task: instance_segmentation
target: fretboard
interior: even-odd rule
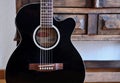
[[[53,0],[40,0],[40,22],[41,26],[47,27],[51,27],[53,24]]]

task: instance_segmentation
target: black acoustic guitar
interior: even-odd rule
[[[16,25],[21,37],[21,41],[16,50],[14,51],[9,60],[6,69],[6,83],[82,83],[84,82],[85,74],[85,70],[84,65],[82,59],[80,55],[76,50],[72,43],[71,42],[70,38],[75,26],[75,22],[72,18],[68,18],[65,20],[60,22],[56,21],[53,17],[53,0],[41,0],[40,3],[35,3],[26,5],[22,8],[20,10],[17,14],[16,19]]]

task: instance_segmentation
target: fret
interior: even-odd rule
[[[44,20],[40,23],[44,23],[49,24],[53,22],[49,21],[46,21]]]
[[[51,12],[53,11],[49,12],[45,13],[47,12],[41,12],[42,15],[45,15],[43,14],[48,15],[54,14]],[[47,10],[46,9],[46,11],[47,11]]]
[[[47,24],[43,23],[42,25],[41,23],[42,28],[47,28],[52,27],[52,24]]]
[[[44,23],[44,21],[41,25],[47,26],[51,26],[53,24],[49,23]]]
[[[44,14],[49,13],[47,14],[51,13],[52,15],[53,11],[51,10],[41,10],[42,15],[43,14],[46,13]]]
[[[40,0],[41,7],[40,8],[40,17],[41,21],[40,19],[41,23],[40,24],[44,26],[49,26],[53,25],[53,0]]]
[[[47,15],[43,15],[42,14],[41,19],[46,19],[46,18],[50,19],[54,18],[52,17]]]
[[[42,19],[47,18],[53,18],[53,17],[46,15],[42,15],[41,17]]]
[[[51,3],[52,1],[53,0],[49,1],[48,0],[46,1],[40,1],[40,3]]]
[[[50,6],[54,5],[50,2],[41,2],[41,4],[40,2],[41,6],[45,6],[45,5],[47,6],[50,5],[48,6],[52,5]]]
[[[49,7],[52,7],[52,4],[48,4],[44,3],[45,4],[41,4],[41,7],[47,7],[45,6]]]
[[[41,16],[41,18],[51,18],[52,16],[52,14],[47,14],[49,13],[45,14],[47,13],[42,13]]]
[[[49,7],[52,7],[50,6],[43,6],[40,8],[44,10],[45,9],[53,9]]]
[[[44,23],[49,24],[53,22],[49,21],[42,20],[41,24],[43,23],[46,24]]]
[[[50,19],[54,18],[49,15],[41,15],[41,19],[46,19],[46,18]]]
[[[47,2],[43,2],[45,3],[41,3],[41,6],[52,6],[54,4],[50,2],[49,3]]]
[[[46,12],[48,11],[44,12],[41,12],[41,16],[48,16],[48,17],[53,15],[52,12]]]
[[[50,23],[51,23],[51,21],[43,21],[40,23],[47,23],[45,24]]]
[[[52,15],[50,14],[43,13],[45,14],[41,14],[41,18],[52,18]]]
[[[49,3],[53,2],[53,0],[40,0],[40,3]]]
[[[42,21],[46,20],[44,21],[50,21],[54,18],[41,18]]]

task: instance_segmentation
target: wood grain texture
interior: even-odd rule
[[[0,79],[0,83],[6,83],[4,79]],[[93,82],[96,83],[109,83],[107,82]],[[108,82],[111,83],[120,83],[118,82]],[[94,83],[92,82],[83,82],[86,83]]]
[[[87,70],[86,74],[85,83],[94,83],[92,82],[97,83],[119,83],[120,82],[120,78],[119,80],[120,76],[120,71],[119,73],[120,70],[116,69],[105,69],[107,70],[101,69],[87,69],[86,72]],[[5,80],[2,79],[6,79],[4,77],[2,78],[0,78],[0,83],[5,83]],[[0,75],[3,75],[5,73],[0,73]],[[97,71],[98,70],[100,71]]]
[[[54,0],[54,7],[93,7],[93,2],[92,4],[93,0],[73,0],[75,1],[71,0]],[[33,3],[40,2],[40,0],[19,0],[18,2],[17,0],[17,4],[19,2],[23,4],[20,6],[22,6],[29,3]]]
[[[120,29],[120,20],[118,19],[113,19],[111,20],[107,20],[105,23],[105,27],[103,27],[103,29],[107,29],[108,30],[113,29],[111,30]]]
[[[120,1],[120,0],[114,0],[116,1],[110,0],[73,0],[75,1],[71,0],[67,1],[69,0],[54,0],[54,7],[91,7],[100,8],[111,7],[109,8],[116,7],[120,7],[120,3],[119,5]],[[22,6],[28,3],[33,3],[41,1],[39,0],[18,0],[17,3],[20,2],[22,3]]]
[[[73,0],[75,1],[71,0],[54,0],[54,7],[91,7],[92,5],[91,4],[92,0]],[[35,2],[39,2],[41,0],[29,0],[31,4],[32,3]]]
[[[102,82],[100,83],[104,82],[109,83],[110,82],[114,83],[112,82],[118,82],[119,83],[120,81],[119,77],[120,79],[120,72],[88,72],[87,71],[86,76],[85,82],[93,82],[91,83],[96,82]]]
[[[97,72],[95,73],[100,72],[120,72],[120,68],[88,68],[87,67],[86,72]]]
[[[3,79],[5,76],[5,71],[4,70],[0,70],[0,79]],[[1,82],[0,81],[0,83],[1,83]]]
[[[29,0],[22,0],[22,5],[25,5],[29,3]]]
[[[106,7],[120,7],[120,0],[94,0],[96,1],[95,5],[96,3],[95,7],[99,8]]]
[[[120,62],[120,61],[85,61],[85,66],[88,68],[97,68],[110,69],[111,68],[120,69],[120,64],[119,66]]]
[[[116,39],[120,37],[119,36],[120,31],[115,29],[118,29],[119,29],[119,20],[115,21],[111,25],[112,20],[109,21],[109,20],[105,22],[106,24],[105,23],[106,28],[104,27],[103,29],[102,23],[97,23],[98,20],[95,19],[98,19],[97,15],[101,15],[101,13],[104,14],[120,14],[120,8],[114,8],[116,7],[107,8],[103,7],[105,8],[94,8],[92,7],[96,5],[96,3],[101,6],[105,4],[116,4],[120,1],[118,0],[115,1],[111,0],[73,0],[75,1],[69,0],[70,1],[66,0],[54,0],[54,15],[58,15],[57,19],[58,18],[59,20],[63,20],[62,19],[70,16],[76,20],[76,27],[73,33],[74,36],[72,37],[73,39],[71,40],[91,40],[89,41],[94,40],[92,41],[97,40],[110,40],[108,41],[113,40],[120,40],[120,39]],[[39,2],[39,0],[16,0],[17,8],[17,12],[19,8],[23,6],[23,5],[28,3]],[[91,28],[94,28],[94,31],[93,30],[89,28],[92,23],[91,22],[91,18],[94,23],[95,21],[95,25]],[[18,40],[20,39],[17,32],[17,36],[15,38],[16,41],[20,41]],[[90,16],[90,14],[94,14],[95,16],[96,13],[96,18],[94,15],[94,20],[93,17],[89,18]],[[112,29],[114,29],[114,30],[111,31],[111,27],[112,25]],[[105,28],[106,29],[108,30],[106,34],[106,32]],[[102,29],[99,28],[102,27]],[[92,31],[94,32],[90,32],[91,31]],[[80,35],[79,37],[77,36]],[[117,34],[116,32],[117,30]],[[88,31],[88,35],[87,33]],[[99,35],[98,33],[99,31]],[[97,26],[98,25],[100,26]],[[95,35],[97,36],[94,36]],[[102,36],[99,36],[100,35]],[[109,35],[111,36],[108,36]],[[82,38],[84,39],[81,39]]]
[[[98,30],[98,34],[101,35],[120,35],[120,14],[100,14],[99,17],[99,21],[98,25],[99,23]]]
[[[20,0],[16,0],[16,9],[17,13],[18,11],[22,6],[22,1]]]
[[[120,8],[113,8],[107,9],[109,8],[97,9],[93,8],[89,7],[90,8],[84,8],[86,7],[82,8],[78,7],[77,4],[80,6],[81,3],[82,5],[84,1],[81,0],[81,1],[76,0],[75,2],[71,0],[71,2],[70,2],[67,0],[66,1],[62,0],[62,1],[61,3],[61,0],[54,0],[54,13],[120,13]],[[23,5],[34,2],[40,2],[37,0],[29,0],[31,1],[27,0],[23,1],[25,0],[21,1],[23,0],[16,0],[17,12]],[[92,3],[88,0],[87,2],[86,0],[87,4],[91,4]],[[73,6],[66,6],[65,4],[71,5],[70,4]],[[62,2],[67,2],[65,3]],[[56,3],[56,7],[55,5]],[[93,3],[93,0],[92,1]]]
[[[103,3],[99,5],[102,7],[120,7],[120,0],[100,0],[100,2]]]
[[[97,24],[98,26],[97,19],[98,21],[97,16],[99,15],[95,14],[88,14],[88,25],[87,34],[89,35],[93,35],[97,34]]]
[[[100,9],[90,8],[54,8],[54,13],[64,13],[62,14],[67,13],[71,13],[75,14],[78,13],[79,15],[79,13],[83,14],[96,13],[97,14],[102,13],[106,14],[107,13],[116,14],[114,13],[119,14],[120,12],[120,8],[109,8],[111,9],[107,8]]]
[[[72,41],[120,41],[120,35],[72,35],[71,38]]]
[[[0,83],[6,83],[4,79],[0,79]]]

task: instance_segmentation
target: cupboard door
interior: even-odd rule
[[[54,7],[92,7],[94,3],[92,2],[95,0],[53,0],[54,2]],[[24,5],[28,3],[31,3],[40,2],[40,0],[17,0],[17,4],[19,2],[21,2],[22,5]]]
[[[92,3],[92,1],[90,0],[54,0],[54,6],[57,7],[90,7]]]
[[[120,0],[95,0],[95,6],[98,7],[120,7]]]
[[[98,29],[98,34],[103,35],[120,35],[120,14],[100,14],[99,17],[99,22],[98,26],[99,24]]]
[[[61,21],[67,18],[73,18],[74,19],[76,23],[75,30],[73,31],[73,35],[77,35],[86,34],[86,30],[87,20],[87,15],[79,15],[65,14],[55,14],[55,19],[59,21]]]

